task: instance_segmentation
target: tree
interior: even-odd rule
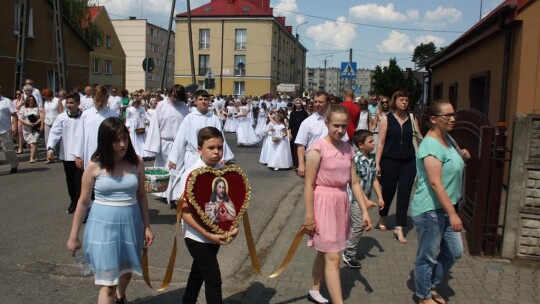
[[[418,68],[424,67],[424,65],[438,53],[436,47],[433,42],[430,42],[426,44],[422,43],[420,45],[416,46],[413,53],[412,60],[415,64],[415,67]]]
[[[102,31],[92,22],[89,12],[88,1],[86,0],[62,0],[63,16],[78,30],[89,44],[96,47],[97,37],[98,35],[102,35]]]
[[[397,60],[393,58],[389,60],[389,65],[384,67],[376,66],[375,71],[372,77],[372,93],[379,95],[384,95],[390,97],[396,91],[404,88],[404,83],[405,77],[401,69],[397,64]]]
[[[422,85],[414,76],[413,72],[409,70],[405,72],[397,65],[397,61],[395,58],[391,58],[387,67],[376,66],[374,74],[372,76],[372,90],[370,93],[378,95],[382,95],[390,97],[398,90],[403,89],[409,92],[410,100],[410,109],[413,109],[415,105],[418,101],[422,93]]]

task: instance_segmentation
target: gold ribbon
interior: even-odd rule
[[[172,278],[177,252],[177,234],[180,226],[180,222],[182,215],[183,201],[179,201],[176,209],[177,211],[177,215],[173,246],[171,252],[165,275],[158,291],[163,291],[168,288]],[[253,270],[259,275],[262,275],[260,263],[254,242],[249,219],[247,212],[243,216],[243,222],[247,245]],[[293,240],[285,257],[277,270],[267,277],[269,278],[274,278],[280,275],[286,268],[292,259],[305,233],[305,226],[302,225],[297,232]],[[145,247],[143,251],[142,262],[143,278],[147,285],[148,286],[153,289],[149,276],[147,250]]]
[[[262,275],[258,255],[254,244],[249,218],[247,212],[246,212],[243,219],[244,229],[250,257],[251,261],[252,267],[257,274]],[[270,278],[274,278],[280,275],[286,268],[292,259],[302,239],[305,232],[305,227],[302,225],[297,232],[285,257],[280,265],[277,270],[267,277]]]
[[[164,277],[160,287],[157,291],[163,291],[168,288],[172,279],[175,262],[176,258],[177,250],[177,235],[180,228],[180,221],[182,217],[183,209],[183,200],[179,200],[177,205],[176,212],[176,222],[173,245]],[[148,265],[147,248],[144,248],[143,253],[142,259],[142,263],[143,277],[146,284],[152,289],[153,289],[151,282],[150,282]]]

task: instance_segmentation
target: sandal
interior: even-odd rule
[[[393,236],[396,240],[402,244],[407,244],[408,242],[404,235],[403,236],[403,231],[402,227],[395,227],[393,231]]]
[[[22,150],[19,150],[15,153],[20,154],[24,153],[23,152]]]
[[[387,229],[387,227],[383,224],[378,224],[378,229],[382,231],[386,231]]]
[[[439,304],[446,304],[446,300],[435,290],[432,290],[431,293],[431,298],[436,302]]]
[[[115,304],[129,304],[129,303],[126,298],[125,296],[120,298],[115,298]]]

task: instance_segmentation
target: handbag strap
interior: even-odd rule
[[[409,117],[411,121],[413,136],[420,138],[420,139],[423,138],[421,134],[420,134],[416,128],[416,119],[413,114],[414,113],[409,113]]]

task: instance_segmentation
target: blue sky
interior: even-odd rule
[[[325,58],[328,66],[340,66],[341,61],[348,61],[349,48],[353,48],[353,61],[357,62],[358,68],[373,68],[378,65],[386,65],[390,58],[397,58],[399,65],[403,68],[413,66],[411,58],[414,47],[421,43],[434,42],[437,47],[447,46],[472,26],[479,21],[480,16],[485,16],[504,0],[483,0],[481,6],[481,0],[404,0],[382,1],[338,0],[270,0],[276,16],[285,16],[287,24],[293,26],[293,33],[297,32],[303,45],[308,49],[307,58],[307,67],[323,67]],[[167,28],[172,0],[94,0],[89,2],[105,5],[112,19],[126,18],[130,16],[147,19],[152,23]],[[186,12],[186,0],[176,0],[176,13]],[[209,2],[209,0],[191,0],[192,9]]]

